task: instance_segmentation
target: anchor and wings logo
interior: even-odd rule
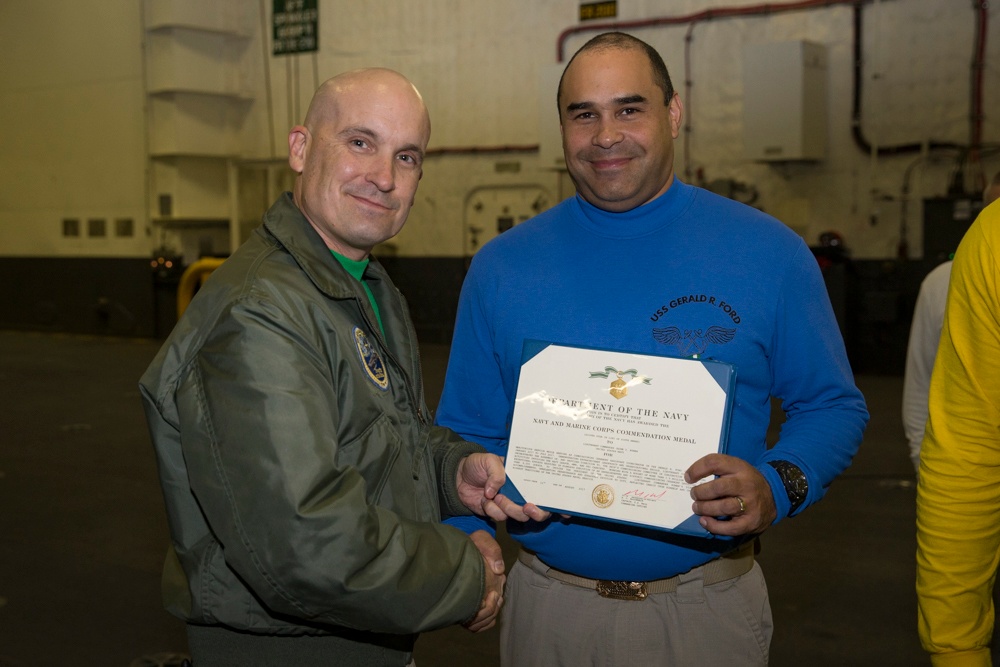
[[[697,357],[703,354],[710,344],[723,344],[728,343],[734,339],[737,329],[714,325],[705,330],[699,329],[681,329],[675,326],[660,328],[653,328],[652,333],[653,337],[657,342],[675,347],[681,357]]]

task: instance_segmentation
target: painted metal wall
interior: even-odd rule
[[[677,171],[684,179],[743,196],[787,222],[813,244],[824,230],[839,231],[855,258],[897,258],[904,236],[909,257],[921,257],[922,199],[946,195],[960,166],[962,189],[973,195],[1000,166],[1000,115],[991,112],[1000,101],[1000,10],[970,2],[933,0],[883,0],[863,4],[857,16],[853,5],[799,2],[797,11],[754,12],[757,4],[743,0],[677,0],[672,3],[619,1],[619,24],[648,24],[628,30],[661,50],[686,107],[685,132],[677,147]],[[576,19],[580,3],[566,0],[498,0],[490,3],[455,0],[427,0],[418,4],[401,0],[371,3],[321,2],[320,53],[269,63],[276,145],[282,147],[284,126],[304,110],[313,81],[349,68],[380,63],[403,71],[421,87],[433,117],[432,145],[444,153],[430,160],[410,225],[395,242],[402,255],[459,255],[468,251],[468,194],[476,188],[518,185],[546,190],[552,204],[573,191],[566,178],[540,168],[536,154],[487,153],[471,156],[447,151],[460,147],[552,145],[555,94],[538,83],[596,32],[563,33],[588,27]],[[745,49],[757,44],[803,40],[818,43],[826,50],[827,147],[825,160],[762,164],[746,159],[744,149],[744,100],[760,91],[745,90],[742,65]],[[970,144],[972,134],[974,62],[980,13],[985,17],[980,126],[981,160],[970,162],[960,149]],[[260,152],[267,153],[265,123],[258,117],[247,124]],[[928,150],[888,151],[901,145],[924,146]],[[519,172],[500,171],[510,160],[518,163]]]
[[[152,56],[142,17],[166,10],[234,21],[240,36],[216,61],[249,102],[225,129],[237,160],[258,164],[285,160],[287,127],[301,119],[314,85],[339,71],[367,65],[392,66],[414,79],[424,95],[433,118],[432,152],[409,225],[390,247],[398,256],[465,257],[512,217],[514,221],[573,193],[566,175],[542,167],[535,146],[556,144],[551,70],[594,33],[581,30],[577,0],[392,0],[319,2],[319,51],[314,54],[271,56],[271,1],[219,0],[209,7],[191,0],[12,0],[0,4],[0,38],[5,54],[0,85],[0,256],[147,256],[163,240],[154,224],[157,191],[146,191],[147,145],[163,138],[147,123],[145,70],[156,72],[163,59]],[[687,109],[685,131],[676,153],[680,177],[750,199],[801,232],[811,243],[827,229],[840,232],[855,258],[896,258],[904,229],[911,257],[921,257],[922,199],[945,196],[959,166],[963,167],[961,187],[972,194],[999,166],[1000,116],[1000,9],[960,0],[880,0],[863,4],[857,25],[853,5],[809,6],[790,12],[753,13],[756,4],[743,0],[618,1],[619,21],[637,35],[661,50]],[[744,158],[744,100],[756,92],[744,88],[742,66],[744,49],[754,44],[801,40],[823,44],[827,55],[827,158],[815,163],[756,163]],[[877,156],[878,149],[904,144],[969,146],[972,136],[974,62],[979,12],[985,17],[980,126],[981,162],[962,161],[960,148]],[[241,201],[265,201],[275,184],[240,183]],[[90,219],[106,220],[105,236],[90,236]],[[255,204],[241,206],[244,228],[258,215]],[[115,234],[119,220],[134,220],[133,236]],[[65,219],[78,220],[80,235],[64,236]],[[871,149],[864,153],[853,136],[860,130]],[[219,187],[205,196],[222,197]]]
[[[145,137],[138,4],[132,0],[102,0],[98,2],[9,0],[0,4],[0,202],[0,256],[53,256],[58,257],[147,256],[151,244],[145,232]],[[77,234],[64,235],[64,225],[72,229],[74,220]]]

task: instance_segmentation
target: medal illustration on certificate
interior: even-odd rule
[[[508,481],[502,492],[516,500],[530,502],[552,511],[708,537],[691,511],[690,487],[683,474],[692,463],[707,454],[725,450],[736,370],[731,364],[709,360],[676,358],[527,341],[519,377],[505,465]],[[608,383],[595,383],[595,379],[612,380]]]
[[[624,376],[629,375],[645,384],[650,384],[652,378],[638,375],[637,369],[631,369],[620,371],[612,366],[606,366],[604,371],[593,372],[589,373],[591,378],[608,378],[613,372],[617,379],[611,382],[609,392],[611,396],[617,399],[623,399],[628,393],[628,389],[629,383],[623,379]]]

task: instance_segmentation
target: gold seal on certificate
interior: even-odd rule
[[[614,501],[614,489],[610,486],[606,484],[600,484],[595,487],[592,493],[593,504],[600,508],[606,508],[612,505]]]
[[[503,492],[553,511],[706,536],[691,511],[690,485],[684,480],[684,472],[699,458],[725,449],[736,369],[730,364],[708,360],[675,358],[528,341],[519,377],[505,466],[508,480]]]

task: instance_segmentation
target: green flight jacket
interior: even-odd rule
[[[203,285],[139,383],[156,457],[172,537],[162,584],[167,610],[191,623],[219,625],[260,634],[343,634],[343,628],[382,633],[411,634],[466,621],[475,616],[485,591],[484,560],[466,534],[439,522],[445,516],[470,513],[458,500],[455,481],[459,459],[482,448],[433,423],[423,393],[416,335],[404,299],[374,259],[364,273],[379,306],[386,333],[383,338],[362,284],[348,275],[285,192],[265,215],[262,226]]]

